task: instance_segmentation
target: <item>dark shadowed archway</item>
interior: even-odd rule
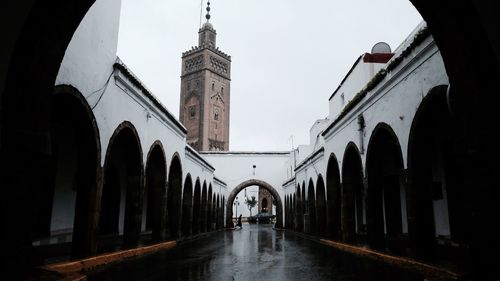
[[[413,121],[410,134],[408,149],[409,186],[408,191],[408,212],[409,234],[415,255],[420,258],[433,259],[447,248],[443,243],[454,243],[459,251],[453,257],[464,259],[463,264],[470,264],[466,249],[471,243],[471,237],[477,230],[472,227],[480,218],[477,212],[478,206],[473,204],[484,204],[475,201],[478,195],[475,187],[473,188],[466,183],[481,181],[470,173],[466,159],[468,151],[465,142],[463,127],[448,109],[446,86],[439,86],[431,90],[421,103]],[[487,197],[479,201],[486,202],[495,197],[495,192],[490,192]]]
[[[294,229],[299,232],[301,232],[304,230],[303,225],[303,221],[304,223],[303,217],[304,211],[302,202],[303,198],[302,196],[300,184],[297,184],[296,190],[295,195],[296,193],[295,212]]]
[[[328,162],[327,171],[326,181],[327,187],[327,237],[331,238],[335,240],[341,240],[341,224],[342,202],[341,192],[340,173],[338,161],[334,154],[332,153],[329,158]]]
[[[302,225],[303,227],[302,232],[304,232],[304,233],[308,231],[308,219],[307,221],[306,216],[308,213],[308,203],[306,195],[306,185],[305,181],[303,181],[301,191],[301,197],[302,219]]]
[[[99,222],[99,226],[100,234],[107,236],[111,235],[116,237],[123,233],[123,245],[126,249],[138,245],[141,228],[142,212],[143,190],[143,175],[142,150],[138,134],[132,123],[126,121],[118,126],[111,138],[108,146],[104,168],[104,183],[101,202],[101,210]],[[108,250],[106,243],[102,243],[100,249],[104,251]]]
[[[403,185],[403,161],[400,144],[396,135],[390,126],[384,123],[380,123],[374,129],[368,145],[366,170],[368,186],[367,191],[367,239],[368,245],[372,248],[380,250],[390,249],[395,250],[402,244],[403,222],[402,206],[406,208],[405,191]]]
[[[364,191],[363,178],[363,171],[362,164],[359,152],[355,144],[351,142],[347,145],[343,160],[342,167],[342,231],[343,241],[352,243],[356,241],[356,236],[365,233],[365,227]]]
[[[221,203],[220,200],[219,194],[217,194],[216,203],[216,212],[214,217],[216,225],[215,230],[216,228],[216,230],[220,228],[220,220],[219,218],[221,206],[220,203]]]
[[[192,229],[192,233],[197,235],[200,231],[201,213],[201,187],[199,178],[197,178],[195,183],[193,199],[193,210]]]
[[[319,236],[324,237],[326,234],[327,225],[326,198],[325,191],[325,187],[322,175],[319,175],[317,180],[316,189],[316,202],[317,232]]]
[[[207,205],[206,224],[206,229],[208,232],[212,231],[212,218],[213,206],[213,202],[212,197],[213,199],[212,186],[210,182],[208,189],[207,196]]]
[[[145,201],[143,215],[143,223],[145,230],[151,230],[153,241],[160,241],[165,239],[166,221],[166,173],[167,171],[165,155],[163,147],[160,141],[155,141],[151,147],[148,156],[146,164]]]
[[[99,134],[92,111],[82,95],[76,88],[66,85],[60,85],[55,87],[52,104],[51,139],[52,155],[48,167],[50,171],[43,180],[44,187],[40,195],[41,203],[34,214],[36,223],[32,242],[46,240],[54,248],[68,249],[63,245],[71,243],[71,252],[64,253],[76,257],[83,257],[95,253],[95,235],[97,218],[96,214],[99,206],[95,203],[99,201],[97,197],[102,184],[97,177],[100,173],[100,147]],[[50,239],[52,233],[57,233],[57,239]]]
[[[183,193],[182,200],[182,225],[181,229],[183,237],[190,236],[192,233],[193,199],[193,191],[191,175],[188,174],[184,183]]]
[[[205,232],[207,231],[207,221],[208,201],[208,194],[206,182],[205,180],[203,183],[201,198],[201,207],[200,226],[200,232],[204,233]]]
[[[182,183],[183,179],[181,162],[178,154],[176,153],[173,157],[171,163],[169,173],[168,181],[167,200],[168,234],[170,238],[175,238],[179,237],[180,231],[181,217],[181,213],[182,187]]]
[[[226,227],[232,227],[233,224],[232,219],[233,214],[232,211],[233,203],[237,194],[246,187],[254,185],[264,188],[269,191],[276,201],[276,221],[275,228],[283,228],[283,205],[282,200],[277,191],[271,185],[264,181],[256,179],[251,179],[246,181],[245,181],[240,184],[233,189],[228,198],[226,205]]]
[[[217,217],[219,213],[219,196],[217,193],[216,195],[214,194],[213,202],[214,206],[213,219],[213,230],[217,230],[218,225],[217,221]]]
[[[308,230],[307,232],[314,235],[317,233],[316,216],[316,201],[314,183],[312,179],[310,179],[309,182],[307,190],[307,199],[308,221]]]

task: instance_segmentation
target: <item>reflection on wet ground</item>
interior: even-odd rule
[[[104,268],[98,271],[89,273],[88,280],[180,280],[184,281],[205,280],[288,280],[336,280],[340,281],[363,280],[417,280],[422,281],[423,277],[417,274],[408,272],[379,263],[346,254],[312,241],[297,236],[293,234],[275,230],[269,225],[244,225],[242,230],[225,231],[214,234],[202,239],[181,245],[171,250],[136,260],[129,261]]]

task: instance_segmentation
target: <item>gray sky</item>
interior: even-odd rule
[[[294,136],[294,145],[309,143],[309,130],[315,120],[325,118],[328,114],[328,99],[359,55],[370,51],[372,46],[379,41],[386,41],[394,50],[422,19],[409,0],[355,0],[343,1],[321,0],[306,1],[288,0],[211,0],[211,22],[217,31],[217,44],[222,51],[232,56],[230,150],[287,150],[291,148],[290,136]],[[176,117],[179,113],[181,54],[197,44],[200,18],[200,0],[123,0],[118,49],[118,55]]]

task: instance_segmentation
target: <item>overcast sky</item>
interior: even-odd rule
[[[211,22],[217,31],[217,46],[224,52],[232,56],[230,150],[289,150],[292,144],[289,136],[293,136],[295,146],[309,143],[309,130],[315,120],[325,118],[328,114],[328,99],[359,55],[370,51],[372,46],[379,41],[386,41],[394,50],[422,19],[409,0],[355,0],[343,1],[321,0],[306,1],[288,0],[211,0]],[[197,44],[200,19],[200,0],[123,0],[118,49],[118,55],[177,118],[179,113],[181,54]],[[205,11],[203,6],[203,24]]]

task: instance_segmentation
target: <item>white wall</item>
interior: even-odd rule
[[[63,84],[69,84],[80,90],[83,95],[88,98],[90,104],[94,105],[99,96],[99,91],[105,84],[113,69],[112,66],[116,58],[121,4],[121,0],[97,0],[89,10],[75,32],[69,44],[62,62],[56,81],[56,85]]]
[[[227,193],[230,194],[234,188],[243,182],[250,179],[256,179],[264,181],[274,187],[280,196],[284,205],[283,189],[281,187],[282,183],[287,179],[287,169],[289,169],[290,152],[284,152],[275,153],[271,152],[265,152],[261,153],[257,152],[212,152],[203,152],[202,154],[206,160],[213,164],[216,169],[214,174],[227,184]],[[239,215],[243,211],[243,216],[249,216],[249,211],[244,204],[243,191],[238,198],[240,202],[238,213]],[[246,188],[248,197],[255,195],[258,202],[258,188],[254,186]],[[257,207],[252,208],[252,214],[256,214]],[[256,165],[255,174],[254,176],[253,165]],[[235,214],[235,210],[233,205],[233,214]]]
[[[345,105],[349,103],[358,92],[361,91],[374,75],[382,68],[387,64],[381,63],[369,63],[363,62],[363,54],[348,76],[332,98],[329,101],[329,113],[328,118],[333,120],[338,116],[345,106]]]

